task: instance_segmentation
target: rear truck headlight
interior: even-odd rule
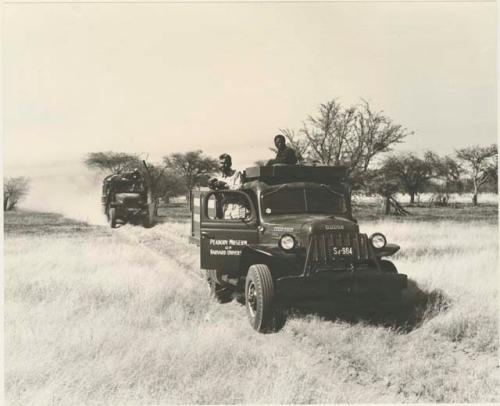
[[[370,240],[372,245],[375,249],[381,249],[385,247],[387,243],[386,238],[383,234],[379,233],[375,233],[370,236]]]
[[[293,236],[286,234],[282,236],[279,241],[279,245],[283,250],[288,251],[292,250],[295,246],[296,242]]]

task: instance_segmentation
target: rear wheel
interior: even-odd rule
[[[114,207],[109,209],[109,221],[111,228],[116,228],[116,210]]]
[[[142,218],[142,223],[143,227],[147,228],[151,227],[151,225],[149,213],[146,213]]]
[[[214,298],[217,302],[222,303],[227,303],[231,302],[233,297],[232,294],[233,293],[231,289],[223,286],[217,282],[216,274],[216,270],[207,270],[206,274],[209,287],[210,291],[210,296]]]
[[[148,213],[150,226],[153,226],[155,223],[155,219],[157,215],[157,207],[156,203],[151,206],[153,207],[149,207]]]
[[[155,209],[150,206],[148,206],[148,208],[142,219],[142,223],[145,228],[149,228],[153,226],[154,225],[155,213]]]
[[[275,306],[275,297],[274,284],[271,273],[267,265],[260,264],[250,266],[246,279],[245,290],[246,308],[249,321],[252,327],[257,331],[261,333],[268,333],[280,330],[284,325],[286,320],[283,313],[278,312]]]

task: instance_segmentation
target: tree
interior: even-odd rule
[[[381,168],[373,170],[369,170],[365,173],[366,185],[365,189],[370,193],[374,193],[380,195],[384,200],[384,211],[386,215],[390,215],[392,207],[396,215],[405,215],[409,214],[397,201],[394,196],[400,189],[400,181],[397,174],[389,169],[382,166]]]
[[[320,105],[316,115],[309,116],[300,132],[296,134],[291,129],[281,130],[291,145],[299,151],[302,159],[306,162],[324,165],[344,165],[348,167],[350,176],[353,181],[354,186],[363,184],[363,176],[368,170],[375,157],[382,153],[390,151],[393,145],[402,142],[409,132],[400,125],[395,124],[382,112],[373,111],[368,102],[363,100],[360,105],[344,108],[335,99]]]
[[[377,112],[372,110],[368,102],[363,100],[361,106],[357,109],[356,119],[354,127],[354,134],[346,139],[347,143],[345,163],[351,168],[352,175],[354,178],[358,177],[361,184],[363,175],[368,170],[375,157],[383,153],[391,151],[394,145],[402,142],[406,136],[410,134],[405,128],[398,124],[396,124],[381,111]]]
[[[492,189],[497,192],[498,192],[498,157],[496,157],[493,161],[488,167],[488,181],[492,183],[493,183],[493,185]]]
[[[160,198],[165,198],[168,202],[168,198],[184,193],[183,183],[181,178],[165,168],[158,165],[148,164],[144,161],[139,169],[152,192],[152,196],[156,200]]]
[[[159,199],[160,197],[166,202],[168,202],[170,198],[181,195],[186,194],[187,190],[184,181],[182,177],[170,170],[163,171],[163,172],[156,185],[156,195]]]
[[[301,133],[305,139],[301,140],[303,143],[303,153],[307,153],[306,158],[310,161],[316,161],[324,165],[338,165],[345,162],[347,143],[347,139],[354,135],[354,122],[356,118],[356,109],[352,107],[345,109],[335,100],[319,105],[317,116],[310,115],[304,124]]]
[[[266,160],[261,159],[254,161],[253,165],[256,166],[260,167],[261,166],[266,166],[266,165],[268,161]]]
[[[443,192],[447,193],[452,192],[459,192],[459,193],[463,191],[463,184],[461,180],[463,169],[459,163],[451,156],[444,156],[443,158],[439,158],[433,163],[436,172],[437,178],[444,182],[443,188]]]
[[[89,153],[84,161],[86,166],[92,169],[97,169],[109,173],[115,173],[131,169],[136,167],[141,169],[142,165],[141,160],[137,154],[131,154],[107,151],[109,152],[95,152]]]
[[[212,158],[203,155],[201,150],[185,152],[183,153],[175,153],[163,158],[166,167],[182,178],[186,189],[190,198],[190,194],[193,187],[198,186],[206,186],[210,175],[216,171],[218,166],[218,162]]]
[[[498,165],[498,150],[496,144],[492,144],[488,146],[481,146],[477,145],[464,148],[457,150],[456,153],[457,158],[462,162],[466,171],[470,177],[473,185],[473,195],[472,200],[473,206],[478,206],[478,195],[481,188],[486,182],[494,176],[497,177]]]
[[[3,200],[4,211],[13,210],[16,206],[19,201],[28,193],[29,189],[29,179],[25,177],[16,177],[14,178],[8,178],[4,179],[4,183],[3,192],[4,193]]]
[[[389,172],[399,179],[404,191],[410,195],[410,204],[415,204],[415,195],[423,191],[423,188],[428,184],[429,180],[437,176],[435,163],[439,161],[439,157],[431,152],[426,152],[423,159],[412,153],[408,153],[396,156],[393,155],[386,158],[382,166],[382,170]]]

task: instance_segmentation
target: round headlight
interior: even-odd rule
[[[288,250],[286,251],[293,249],[295,246],[295,239],[290,235],[283,235],[280,240],[279,243],[280,247],[284,250]]]
[[[381,249],[385,247],[386,243],[386,239],[384,235],[380,233],[374,233],[370,238],[371,243],[374,248],[377,249]]]

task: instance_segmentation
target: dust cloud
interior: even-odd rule
[[[101,181],[103,176],[92,172],[82,166],[77,170],[57,172],[52,172],[30,176],[30,186],[29,193],[19,205],[20,208],[28,210],[59,213],[69,218],[86,222],[90,224],[106,224],[106,220],[101,208]]]

